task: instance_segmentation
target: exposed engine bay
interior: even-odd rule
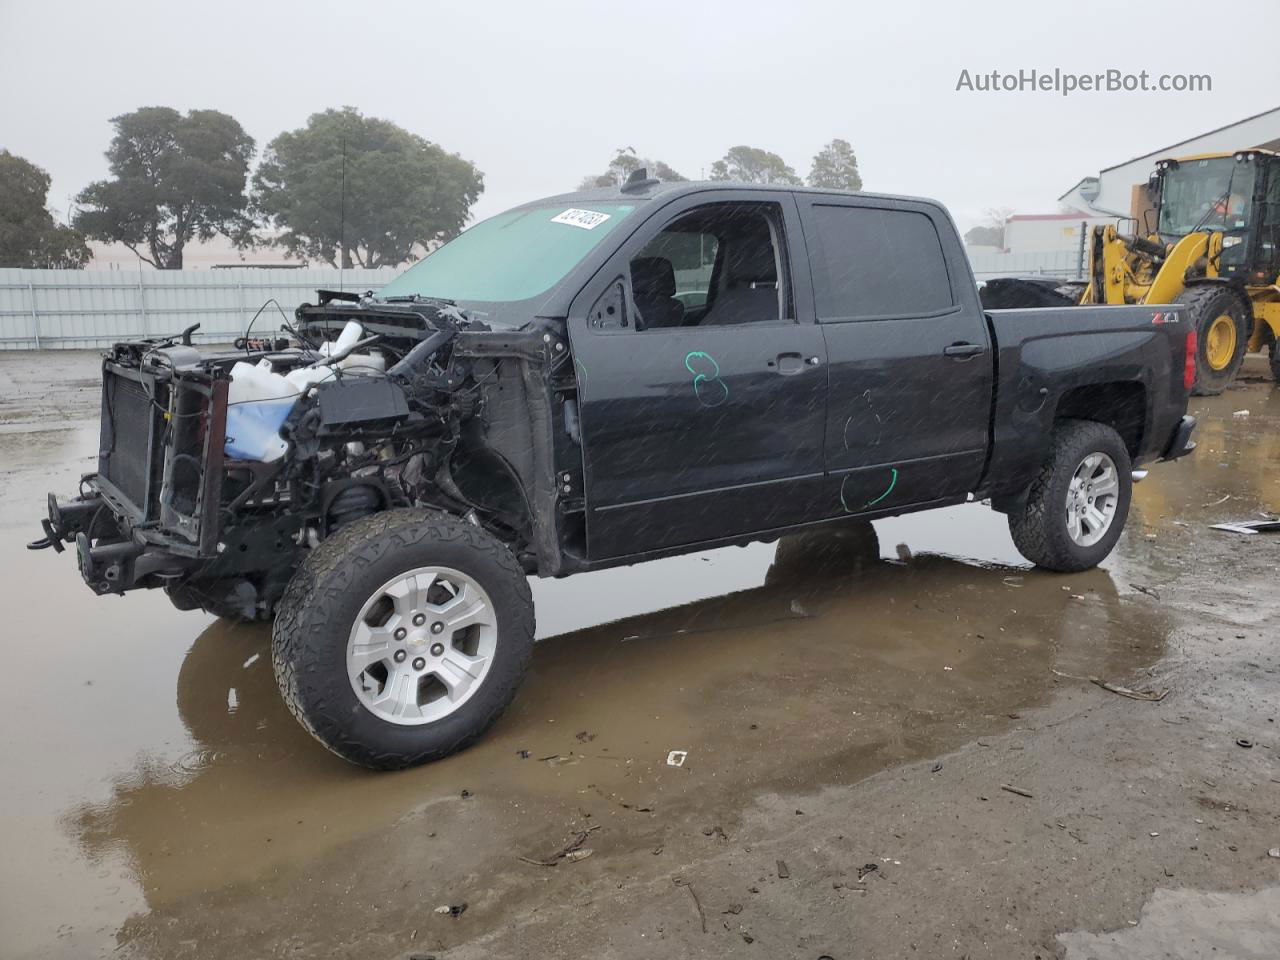
[[[119,343],[104,359],[102,430],[98,471],[83,478],[79,498],[50,502],[46,546],[76,541],[82,575],[98,594],[162,586],[177,605],[248,619],[267,619],[305,552],[361,516],[399,507],[431,508],[464,517],[507,542],[526,570],[546,576],[566,572],[584,541],[576,388],[565,333],[553,322],[516,331],[491,329],[445,300],[410,298],[395,302],[321,290],[318,304],[299,307],[288,339],[240,340],[234,353],[204,355],[191,346],[189,337]]]

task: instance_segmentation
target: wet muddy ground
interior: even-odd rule
[[[269,630],[173,610],[161,594],[96,599],[80,582],[70,554],[28,553],[47,489],[70,492],[97,452],[94,354],[0,354],[0,591],[9,668],[0,724],[0,953],[7,957],[816,957],[1273,957],[1279,954],[1280,814],[1280,536],[1216,533],[1207,524],[1280,510],[1280,391],[1253,375],[1219,398],[1197,399],[1200,450],[1181,464],[1155,466],[1138,489],[1122,545],[1101,569],[1065,578],[1025,568],[1000,517],[979,504],[876,523],[879,545],[826,537],[724,550],[535,585],[540,637],[531,675],[509,711],[482,743],[455,758],[401,774],[368,774],[330,756],[297,726],[277,698],[268,656]],[[1158,703],[1126,698],[1088,680],[1170,693]],[[574,844],[591,856],[542,867]],[[682,767],[667,765],[671,750],[688,751]]]

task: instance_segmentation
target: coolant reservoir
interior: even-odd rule
[[[300,389],[285,377],[271,371],[269,362],[265,360],[257,365],[241,362],[236,363],[231,370],[224,450],[227,456],[236,459],[270,462],[280,458],[287,449],[287,443],[280,435],[280,429],[296,402]]]
[[[300,395],[314,385],[334,378],[340,374],[328,364],[298,368],[284,375],[275,373],[269,360],[264,358],[256,365],[241,361],[232,366],[228,402],[225,453],[230,458],[268,462],[279,459],[287,450],[287,443],[279,434]],[[348,369],[357,374],[382,374],[385,370],[385,358],[379,352],[348,355],[335,365],[340,370]],[[336,341],[323,343],[319,351],[326,357],[336,356],[359,342],[364,329],[357,321],[349,321]]]

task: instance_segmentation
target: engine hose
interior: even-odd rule
[[[390,377],[411,381],[429,361],[436,352],[455,338],[458,330],[451,328],[447,328],[433,333],[416,345],[387,371]]]

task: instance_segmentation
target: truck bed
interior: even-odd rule
[[[1189,331],[1180,305],[1141,305],[988,310],[986,314],[996,351],[991,448],[979,495],[1003,495],[1025,485],[1026,478],[1044,458],[1054,419],[1072,415],[1112,423],[1126,440],[1135,464],[1161,457],[1184,412],[1187,387],[1184,381]]]

